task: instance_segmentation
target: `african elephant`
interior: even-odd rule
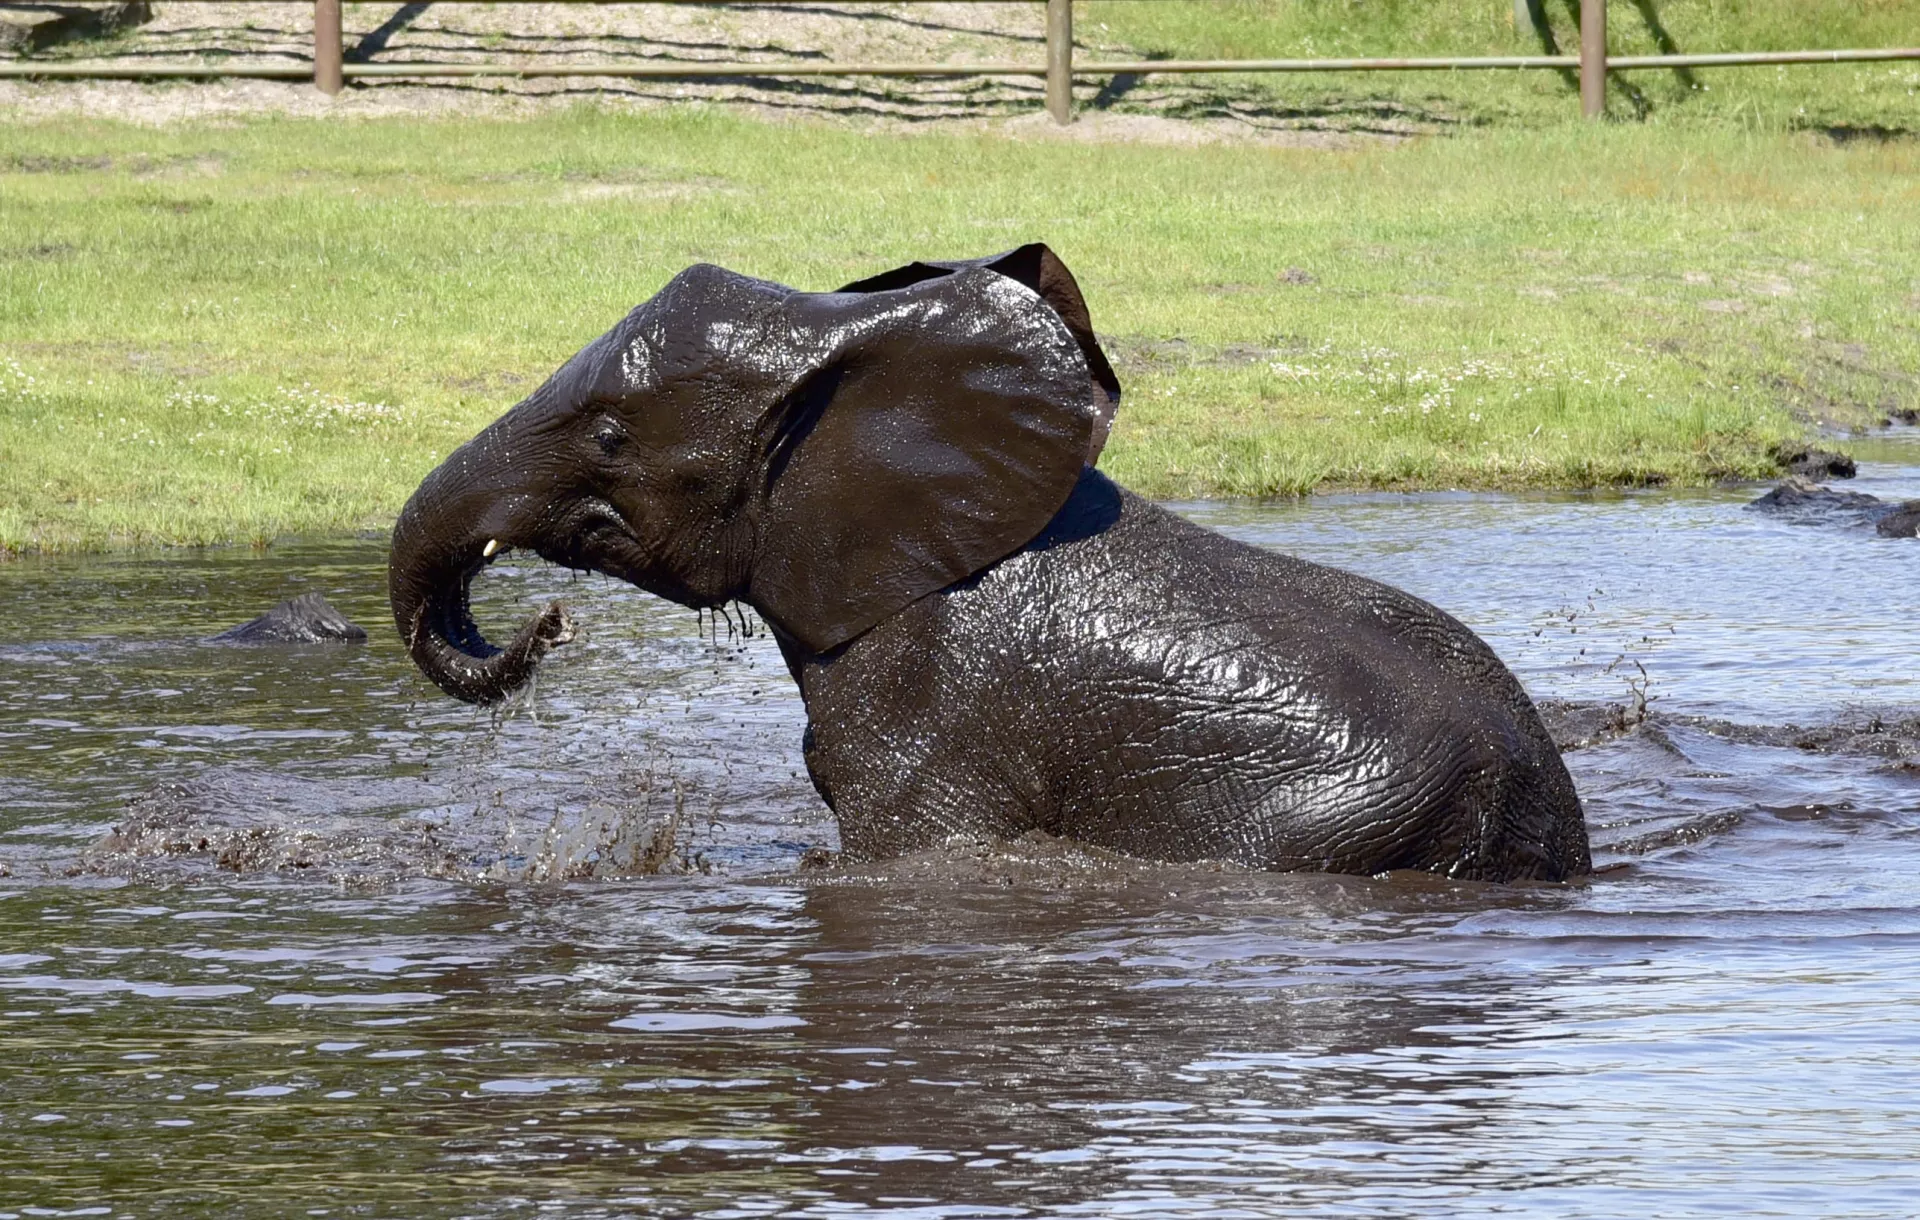
[[[1591,868],[1582,808],[1558,753],[1521,686],[1485,644],[1456,620],[1418,599],[1369,580],[1228,540],[1122,489],[1094,468],[1121,391],[1072,274],[1038,244],[972,263],[916,263],[830,293],[806,293],[703,265],[684,271],[431,473],[404,508],[393,534],[389,587],[397,625],[419,667],[447,692],[474,703],[503,699],[573,627],[559,602],[532,618],[503,650],[480,635],[467,608],[470,581],[504,547],[530,548],[554,563],[602,572],[692,608],[745,602],[771,627],[807,707],[806,763],[854,858],[885,858],[961,836],[1015,836],[1034,829],[1151,859],[1218,859],[1264,869],[1367,873],[1413,868],[1464,880],[1567,879]]]

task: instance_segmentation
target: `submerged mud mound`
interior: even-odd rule
[[[1810,753],[1884,759],[1920,775],[1920,712],[1863,712],[1821,725],[1756,725],[1711,717],[1671,713],[1619,703],[1543,700],[1536,705],[1557,746],[1565,753],[1591,747],[1635,732],[1657,739],[1673,728],[1696,730],[1729,743],[1801,750]]]
[[[416,877],[477,883],[560,881],[706,871],[705,860],[686,843],[684,812],[677,806],[661,817],[645,809],[591,809],[579,816],[524,830],[482,815],[438,819],[249,809],[220,785],[166,783],[130,801],[124,821],[85,849],[68,870],[69,875],[105,875],[152,883],[215,874],[306,876],[344,885],[377,887]]]
[[[1859,526],[1873,526],[1879,535],[1887,537],[1914,537],[1920,530],[1920,499],[1894,503],[1866,493],[1835,490],[1796,474],[1751,503],[1748,509],[1797,524]]]
[[[1920,712],[1857,712],[1823,724],[1754,724],[1613,703],[1544,701],[1538,706],[1552,735],[1575,769],[1587,807],[1597,865],[1695,846],[1760,820],[1819,820],[1897,828],[1920,804]]]
[[[1618,737],[1631,731],[1645,720],[1647,709],[1643,703],[1632,704],[1545,699],[1536,701],[1536,709],[1556,746],[1563,754]]]
[[[201,787],[170,782],[130,801],[125,820],[85,850],[69,872],[153,880],[156,872],[180,873],[182,865],[232,873],[309,872],[334,879],[383,880],[403,875],[456,876],[464,863],[454,846],[438,838],[442,828],[434,823],[397,824],[387,819],[315,815],[297,822],[221,810],[218,798]]]

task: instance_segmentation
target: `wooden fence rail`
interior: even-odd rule
[[[787,61],[688,61],[534,65],[428,62],[346,63],[343,55],[342,3],[386,3],[393,0],[245,0],[252,3],[312,3],[314,11],[314,49],[310,68],[298,64],[160,63],[123,64],[97,61],[0,60],[0,78],[80,79],[234,78],[312,80],[321,91],[337,95],[349,78],[609,77],[677,79],[851,76],[942,78],[971,77],[1029,77],[1045,79],[1046,109],[1058,124],[1072,122],[1072,81],[1077,77],[1162,74],[1578,70],[1583,114],[1592,119],[1604,115],[1609,71],[1920,60],[1920,48],[1894,48],[1608,56],[1606,0],[1585,0],[1580,5],[1580,53],[1576,55],[1228,60],[1074,61],[1072,0],[1045,0],[1046,57],[1043,64],[1009,62],[933,63],[802,63]],[[540,4],[577,3],[732,4],[741,0],[432,0],[436,3]],[[819,0],[750,0],[759,5],[808,4]],[[839,4],[896,3],[900,0],[832,0]],[[1032,3],[1036,0],[959,0],[964,3]]]

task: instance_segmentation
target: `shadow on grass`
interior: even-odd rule
[[[1038,112],[1044,91],[1038,79],[1010,77],[898,78],[850,77],[782,77],[773,62],[760,71],[730,77],[552,78],[552,82],[497,78],[357,78],[348,82],[356,93],[398,88],[443,98],[505,95],[562,101],[741,102],[791,114],[922,123],[1021,117]],[[349,47],[344,57],[348,63],[399,66],[411,60],[493,62],[503,55],[524,66],[644,63],[658,68],[767,57],[810,65],[832,62],[832,50],[739,38],[690,39],[614,31],[556,34],[504,32],[457,24],[421,25],[428,1],[409,0]],[[1359,97],[1284,98],[1259,82],[1165,77],[1132,72],[1080,85],[1081,106],[1094,112],[1230,122],[1257,134],[1305,133],[1395,137],[1458,128],[1462,119],[1418,103]],[[100,59],[130,65],[197,55],[216,76],[220,62],[243,57],[304,60],[311,50],[304,34],[249,22],[215,22],[145,32],[138,43],[122,45]],[[1035,49],[1044,43],[1043,33],[980,29],[901,12],[783,4],[778,11],[860,22],[867,27],[952,33]],[[729,12],[768,12],[767,5],[724,5]]]
[[[1662,20],[1654,0],[1631,0],[1647,32],[1661,54],[1672,55],[1681,53],[1681,49]],[[1564,55],[1545,10],[1545,0],[1524,0],[1533,33],[1538,39],[1543,55]],[[1653,109],[1651,101],[1644,92],[1619,73],[1609,71],[1609,82],[1630,100],[1638,118],[1645,119]],[[1567,15],[1577,32],[1582,19],[1582,0],[1562,0]],[[1690,91],[1697,83],[1696,75],[1690,68],[1681,67],[1672,69],[1677,82]],[[1556,69],[1556,74],[1570,91],[1577,92],[1579,85],[1578,72],[1570,69]]]
[[[1838,145],[1884,145],[1920,139],[1920,129],[1905,127],[1892,127],[1879,124],[1808,124],[1798,128],[1822,135]]]

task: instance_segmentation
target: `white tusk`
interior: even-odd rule
[[[500,545],[497,539],[489,539],[483,550],[483,558],[491,558],[499,551]]]

